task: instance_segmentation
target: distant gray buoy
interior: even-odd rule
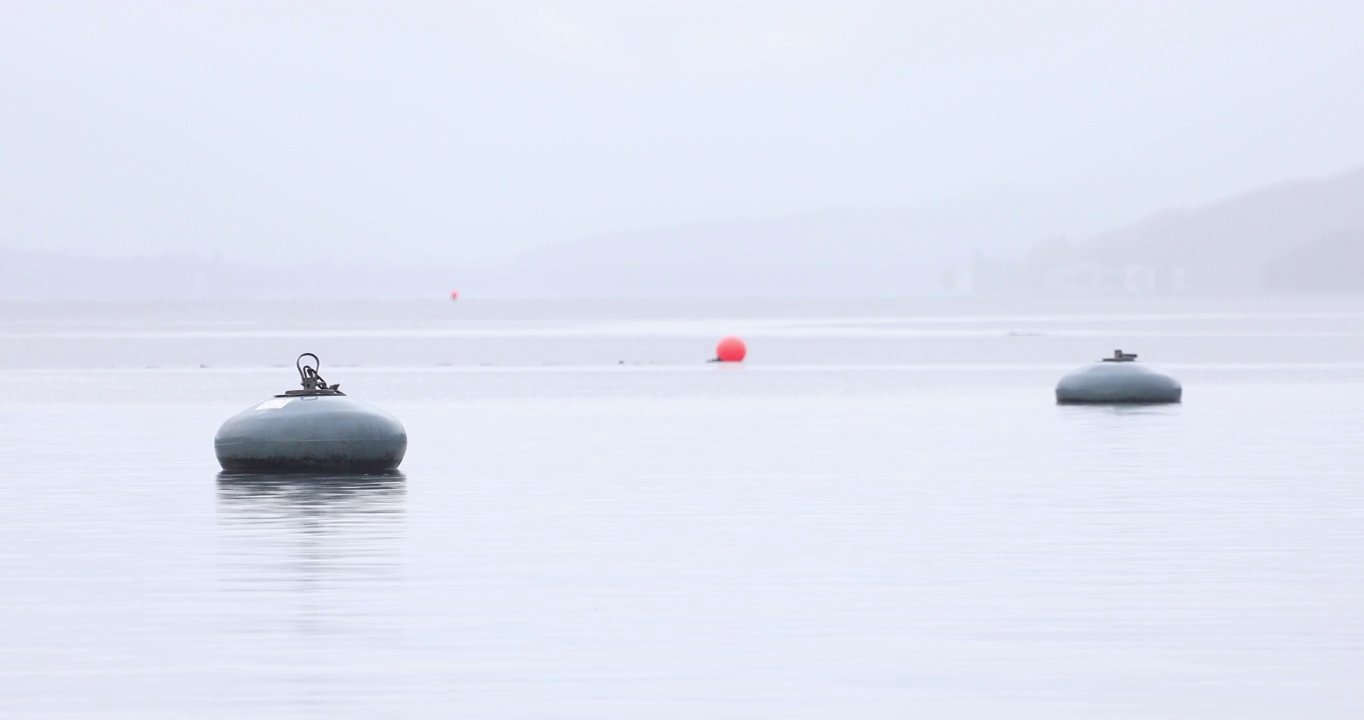
[[[305,353],[296,362],[303,389],[287,391],[252,407],[226,420],[215,437],[215,452],[223,470],[233,472],[382,472],[396,469],[405,455],[407,440],[405,429],[395,417],[373,406],[346,396],[337,385],[328,386],[317,372],[320,363],[316,355]],[[305,364],[303,359],[311,357],[313,364]]]
[[[1059,404],[1154,404],[1179,403],[1182,399],[1182,386],[1172,377],[1135,362],[1137,355],[1116,350],[1113,357],[1077,369],[1064,376],[1056,386],[1056,399]]]

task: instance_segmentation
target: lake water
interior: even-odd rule
[[[1359,718],[1364,711],[1364,303],[1342,301],[1118,305],[1080,312],[1075,307],[972,307],[948,302],[456,303],[0,306],[0,718]],[[325,378],[402,418],[411,442],[399,477],[310,479],[219,477],[212,437],[225,417],[298,383],[292,361],[304,350],[320,354]],[[1056,407],[1051,390],[1063,372],[1121,347],[1184,381],[1184,405],[1142,408]],[[744,366],[705,365],[716,338],[744,334],[751,354]]]

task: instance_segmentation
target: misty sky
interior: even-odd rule
[[[1095,232],[1172,204],[1197,203],[1273,181],[1336,172],[1364,163],[1364,2],[1020,2],[523,2],[72,2],[0,0],[0,247],[50,249],[101,255],[178,252],[285,263],[328,256],[344,261],[479,263],[598,232],[862,207],[916,207],[1000,194],[1020,195],[1056,208],[1056,234]]]

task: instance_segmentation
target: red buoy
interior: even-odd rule
[[[454,301],[458,299],[459,295],[458,291],[451,291],[450,294],[450,300]]]
[[[722,339],[718,344],[716,350],[716,359],[722,362],[742,362],[746,356],[746,345],[740,338],[733,336],[729,336]]]

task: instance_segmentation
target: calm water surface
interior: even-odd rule
[[[1364,716],[1364,360],[1364,314],[1338,305],[1080,315],[1048,311],[969,313],[906,305],[684,307],[475,305],[469,311],[431,304],[359,306],[311,325],[286,306],[101,307],[11,306],[0,309],[0,579],[0,716],[18,718],[906,718],[1354,718]],[[212,452],[212,434],[228,415],[293,385],[293,355],[318,351],[328,380],[402,418],[411,443],[401,476],[356,478],[220,477]],[[1185,381],[1184,405],[1133,409],[1055,407],[1050,390],[1064,369],[1117,348],[1135,350]],[[744,368],[700,364],[716,337],[734,330],[748,336],[753,358]]]

